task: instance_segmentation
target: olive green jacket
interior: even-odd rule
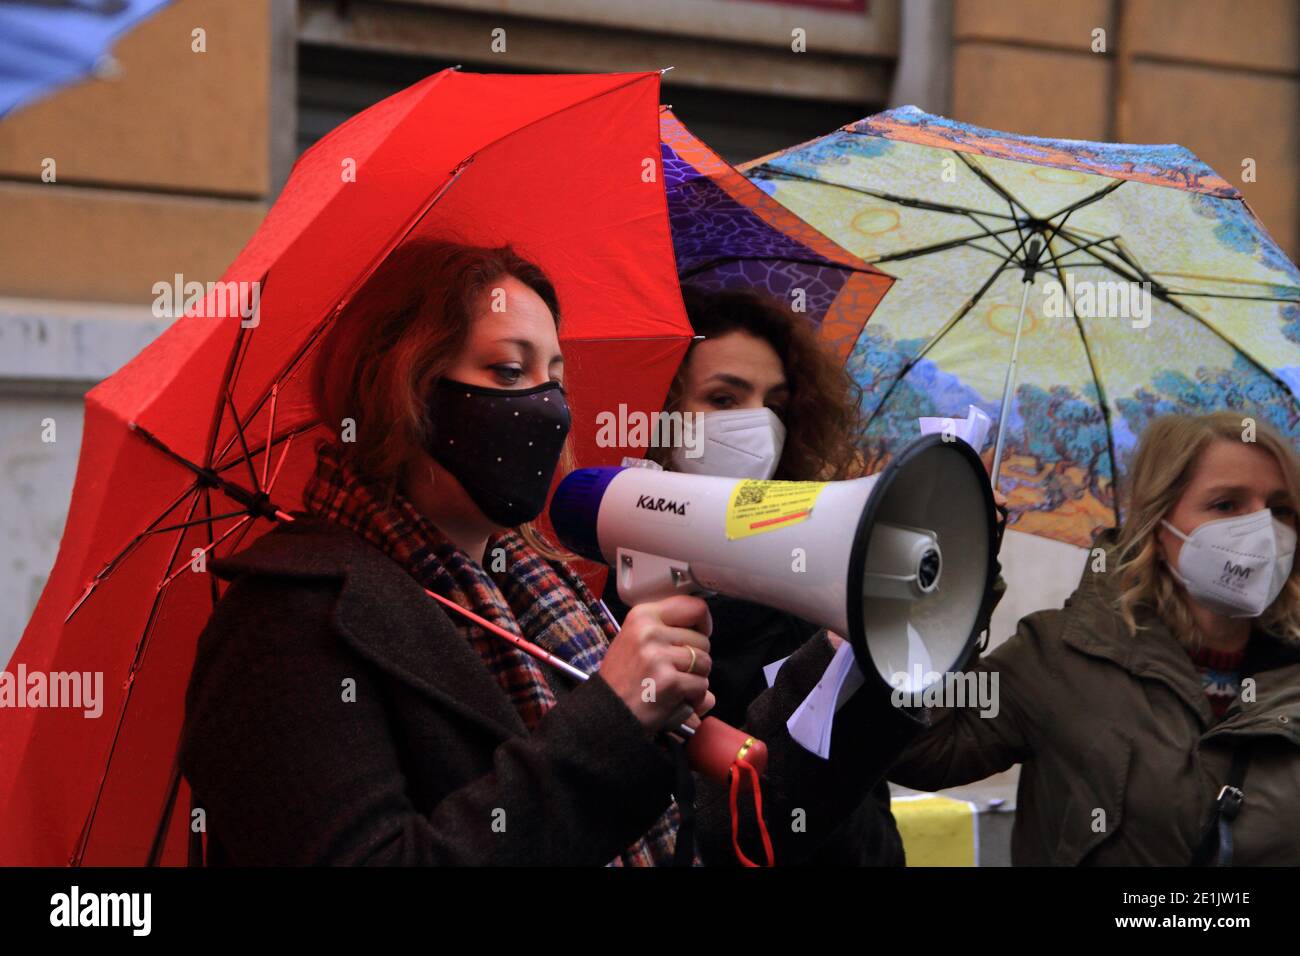
[[[1139,617],[1138,636],[1130,636],[1115,606],[1114,575],[1093,570],[1093,558],[1065,608],[1028,614],[1011,639],[977,662],[973,671],[998,678],[996,712],[984,717],[977,706],[931,708],[929,728],[912,742],[888,777],[915,789],[932,790],[967,784],[1022,763],[1011,849],[1015,865],[1186,865],[1211,820],[1211,808],[1227,776],[1233,745],[1248,742],[1252,756],[1244,782],[1245,802],[1232,828],[1235,865],[1300,864],[1300,647],[1257,630],[1248,644],[1245,673],[1254,677],[1253,701],[1248,701],[1248,683],[1220,721],[1216,720],[1188,651],[1156,617]],[[1114,553],[1107,552],[1105,567],[1114,569]]]

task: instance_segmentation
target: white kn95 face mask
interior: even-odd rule
[[[676,446],[671,453],[671,468],[679,472],[703,475],[764,480],[770,479],[778,467],[787,430],[771,408],[763,407],[755,409],[727,409],[700,413],[700,427],[703,439],[701,453],[695,457],[687,456],[688,448]]]
[[[1257,617],[1264,613],[1281,592],[1291,572],[1297,540],[1296,532],[1273,516],[1268,508],[1251,514],[1209,521],[1200,525],[1189,535],[1185,535],[1165,520],[1162,524],[1184,541],[1177,564],[1171,571],[1192,597],[1221,614],[1233,617]]]

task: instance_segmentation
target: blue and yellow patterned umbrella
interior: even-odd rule
[[[867,391],[868,453],[874,467],[917,434],[918,416],[964,416],[970,404],[990,414],[1005,444],[997,485],[1009,497],[1016,529],[1087,547],[1096,529],[1119,521],[1126,467],[1145,424],[1156,414],[1234,409],[1264,418],[1294,441],[1300,434],[1300,272],[1268,234],[1235,188],[1183,147],[1123,145],[1027,137],[981,129],[905,107],[859,121],[826,136],[742,166],[753,182],[850,251],[899,278],[874,312],[849,357],[849,368]],[[1007,377],[1013,349],[1017,355],[1014,378]]]

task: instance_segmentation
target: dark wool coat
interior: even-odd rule
[[[675,782],[675,763],[599,675],[568,691],[558,674],[551,682],[560,700],[530,736],[505,694],[442,610],[399,564],[352,532],[301,511],[293,523],[275,528],[240,554],[210,563],[213,573],[232,582],[202,632],[187,695],[180,765],[207,820],[209,861],[218,864],[606,864],[648,829],[668,804]],[[809,753],[790,738],[784,722],[820,678],[834,651],[821,634],[798,649],[770,688],[749,706],[744,729],[766,741],[771,754],[761,796],[778,864],[800,864],[819,851],[877,783],[909,732],[884,695],[856,694],[837,714],[830,761]],[[701,855],[708,864],[733,865],[727,787],[696,776],[697,837]],[[742,799],[741,846],[752,859],[763,856],[750,800]]]

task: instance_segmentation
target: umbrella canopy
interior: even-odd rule
[[[1233,409],[1262,416],[1293,440],[1300,439],[1300,272],[1262,227],[1237,190],[1184,148],[1041,139],[976,128],[906,106],[860,121],[821,138],[741,166],[757,185],[863,259],[886,267],[900,280],[875,312],[848,364],[866,391],[870,456],[876,467],[916,434],[918,416],[964,416],[972,403],[999,420],[1009,358],[1019,334],[1019,361],[1005,428],[1006,446],[999,487],[1008,495],[1016,529],[1087,547],[1096,528],[1117,524],[1126,468],[1145,424],[1156,414]]]
[[[198,636],[220,594],[202,558],[226,555],[271,527],[275,512],[302,508],[301,490],[314,464],[313,438],[327,433],[310,408],[306,372],[322,331],[376,266],[406,237],[430,235],[479,244],[510,243],[548,272],[557,287],[577,454],[585,464],[611,463],[621,453],[595,447],[595,415],[621,402],[644,414],[658,411],[691,334],[681,306],[663,185],[647,185],[645,160],[658,158],[658,73],[570,76],[481,76],[452,71],[438,73],[352,118],[301,156],[278,202],[215,289],[125,367],[86,395],[84,435],[70,510],[55,567],[9,667],[10,672],[103,674],[102,716],[92,719],[76,708],[6,707],[0,717],[0,864],[139,864],[185,860],[188,795],[175,763],[185,689]],[[250,314],[228,309],[239,283],[260,283],[259,307]]]
[[[809,225],[753,184],[686,129],[667,107],[662,107],[660,121],[661,148],[675,254],[682,281],[711,290],[751,289],[763,292],[798,310],[815,327],[824,346],[846,360],[871,314],[894,280]]]
[[[166,4],[170,0],[26,0],[20,3],[0,5],[0,117],[58,88],[94,73],[113,43],[119,36]]]

